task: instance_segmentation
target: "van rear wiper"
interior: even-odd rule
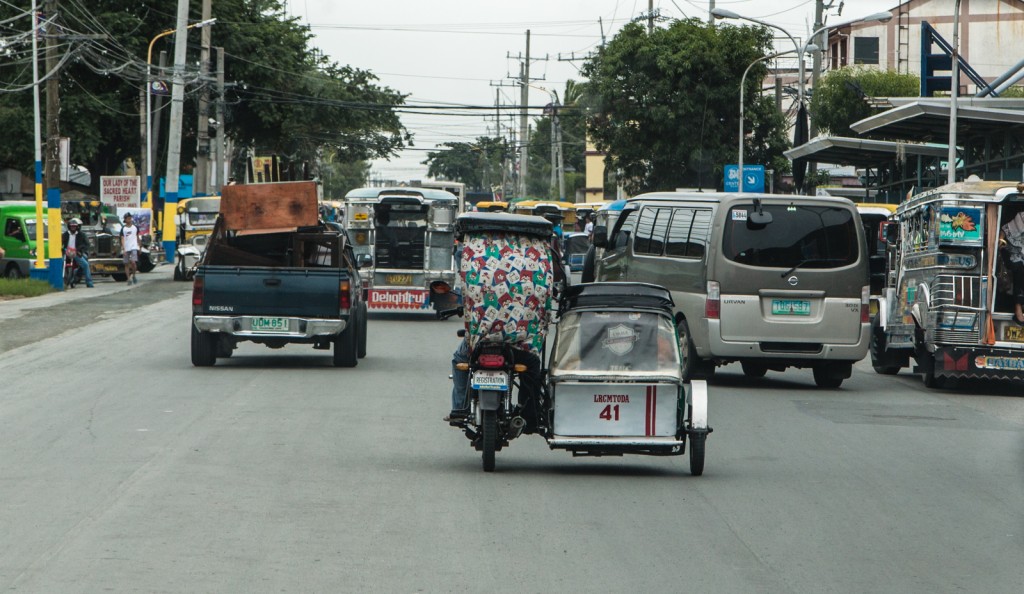
[[[819,263],[842,262],[846,260],[839,258],[812,258],[810,259],[806,259],[800,262],[780,275],[781,278],[784,278],[788,275],[807,264],[812,263]]]

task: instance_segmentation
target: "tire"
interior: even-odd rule
[[[20,269],[16,263],[10,263],[5,272],[5,277],[10,280],[17,280],[23,277]]]
[[[191,358],[193,366],[200,367],[212,366],[216,363],[217,345],[216,337],[209,333],[201,332],[197,329],[193,323],[191,326]]]
[[[878,323],[877,319],[872,322],[871,342],[869,348],[872,366],[876,373],[884,375],[895,375],[899,373],[901,366],[893,364],[893,355],[886,352],[886,341],[884,329]]]
[[[149,254],[140,252],[138,262],[138,271],[142,273],[147,273],[152,271],[156,266],[152,260]]]
[[[365,303],[361,303],[359,310],[360,314],[359,334],[358,339],[357,354],[358,358],[365,358],[367,353],[368,314],[367,308]]]
[[[112,273],[111,276],[115,281],[120,282],[125,282],[128,278],[127,274],[123,273]]]
[[[581,275],[581,282],[586,283],[594,282],[596,278],[596,250],[595,246],[591,245],[585,255]]]
[[[357,351],[358,343],[358,324],[348,326],[335,340],[333,351],[333,365],[336,367],[343,367],[348,368],[355,367],[358,363]]]
[[[481,438],[483,471],[488,472],[493,472],[495,468],[495,455],[498,437],[497,426],[497,411],[491,410],[481,411],[482,419]]]
[[[700,476],[703,474],[705,462],[705,449],[707,434],[701,434],[699,435],[691,435],[688,437],[689,441],[689,458],[691,475],[696,476]]]
[[[681,374],[684,382],[696,378],[711,378],[714,373],[714,366],[712,362],[701,359],[697,354],[688,325],[685,319],[678,319],[677,324],[677,339],[680,351],[681,361]]]
[[[767,365],[763,363],[743,361],[741,362],[742,371],[746,377],[755,378],[760,378],[765,376],[768,370]]]
[[[183,266],[183,262],[179,262],[175,267],[173,275],[173,281],[181,281],[185,280],[185,276],[182,270]]]
[[[63,281],[64,290],[74,287],[74,278],[73,269],[65,266],[64,270]]]
[[[813,367],[813,375],[815,383],[819,388],[834,389],[839,388],[843,382],[843,378],[836,377],[830,373],[828,366]]]
[[[924,333],[922,329],[918,327],[915,330],[915,358],[920,371],[923,384],[930,389],[940,389],[944,387],[946,378],[935,375],[935,358],[933,354],[928,352],[924,345]]]

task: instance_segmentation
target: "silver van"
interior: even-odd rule
[[[783,371],[787,367],[812,368],[817,386],[835,388],[851,375],[853,363],[866,356],[870,334],[868,254],[861,219],[853,202],[838,198],[756,194],[671,192],[645,194],[629,200],[611,233],[595,232],[594,243],[605,250],[595,263],[595,280],[649,282],[670,289],[676,305],[684,377],[713,374],[717,365],[739,361],[746,376],[761,377],[769,370]]]

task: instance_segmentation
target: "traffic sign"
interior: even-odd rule
[[[765,190],[765,167],[762,165],[747,165],[745,164],[743,168],[745,178],[743,184],[743,192],[763,193]],[[724,190],[727,192],[739,192],[739,178],[737,165],[726,165],[724,172],[725,177],[724,184]]]

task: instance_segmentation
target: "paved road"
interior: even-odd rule
[[[487,475],[463,436],[439,421],[448,404],[447,367],[458,323],[392,315],[371,317],[370,355],[355,369],[331,368],[329,353],[297,345],[277,351],[250,345],[213,368],[193,369],[188,357],[188,290],[161,268],[136,288],[81,298],[69,309],[63,297],[31,312],[0,302],[0,337],[29,322],[69,329],[53,339],[11,342],[0,355],[0,587],[21,592],[180,591],[227,592],[662,591],[765,592],[1019,592],[1024,579],[1024,398],[1006,385],[973,385],[930,393],[913,376],[877,377],[862,363],[841,391],[816,391],[809,372],[770,373],[765,380],[746,380],[735,365],[724,369],[711,388],[711,423],[706,474],[691,478],[686,458],[577,458],[548,450],[539,437],[525,437],[498,455],[498,471]],[[51,319],[88,311],[91,323],[60,324]]]

